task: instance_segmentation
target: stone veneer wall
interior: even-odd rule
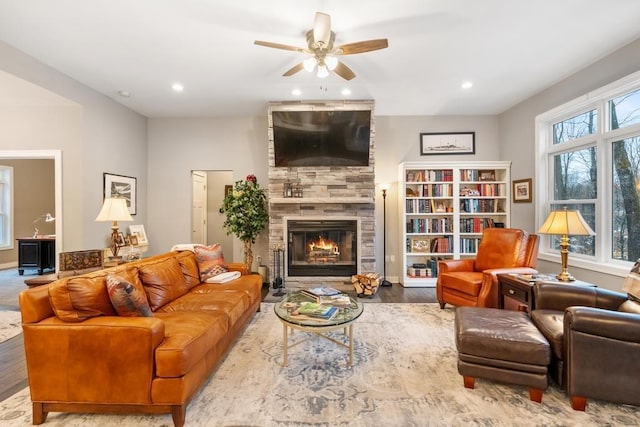
[[[269,181],[268,188],[269,210],[269,253],[270,283],[273,279],[273,248],[277,247],[285,249],[283,217],[321,217],[325,218],[350,216],[360,219],[361,236],[359,257],[360,273],[375,272],[375,183],[374,164],[375,130],[374,105],[373,101],[336,102],[298,103],[269,103],[269,152]],[[272,121],[271,111],[301,111],[314,110],[371,110],[371,123],[369,165],[365,167],[275,167]],[[283,198],[284,185],[287,180],[302,187],[303,198]],[[315,278],[285,277],[285,286],[296,284],[303,286],[305,282],[313,282]],[[339,281],[344,282],[346,277],[317,278],[323,282]],[[282,277],[286,276],[286,265]]]

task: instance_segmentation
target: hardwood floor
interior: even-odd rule
[[[0,402],[28,385],[26,365],[24,351],[24,344],[22,334],[21,334],[0,344]],[[394,284],[390,287],[380,287],[377,294],[383,303],[431,303],[436,302],[435,288],[404,288],[398,284]],[[263,298],[271,290],[265,287],[263,290]]]

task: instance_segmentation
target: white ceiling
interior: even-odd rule
[[[111,98],[148,117],[220,116],[265,114],[268,101],[342,99],[341,90],[347,86],[352,92],[348,99],[374,99],[378,115],[442,115],[497,114],[579,70],[640,37],[640,0],[350,0],[0,0],[0,39]],[[336,45],[368,39],[389,38],[388,49],[341,58],[358,76],[349,83],[334,75],[322,80],[304,71],[286,79],[282,74],[304,58],[303,54],[253,45],[255,39],[305,47],[305,32],[311,28],[317,10],[331,15]],[[186,87],[183,93],[174,93],[169,86],[177,80]],[[463,80],[472,80],[474,87],[466,91],[459,88]],[[132,93],[128,99],[118,96],[120,89]],[[303,92],[298,98],[290,93],[296,87]]]

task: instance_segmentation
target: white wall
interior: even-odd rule
[[[536,116],[586,93],[639,70],[640,66],[640,39],[628,45],[552,86],[533,97],[504,112],[499,117],[500,144],[501,160],[512,160],[512,179],[529,178],[535,177],[534,151],[535,143],[534,125]],[[599,286],[615,290],[621,290],[623,278],[576,267],[569,267],[570,272],[579,279],[595,283]],[[512,226],[535,232],[535,219],[534,204],[520,204],[512,204]],[[558,263],[539,261],[538,270],[546,272],[559,272],[561,268]],[[536,183],[534,181],[534,197]]]
[[[207,194],[208,202],[207,207],[208,245],[219,243],[223,248],[231,248],[235,245],[233,235],[228,235],[223,225],[226,216],[220,212],[220,208],[225,195],[225,185],[234,185],[233,172],[225,170],[226,171],[207,171]]]
[[[399,223],[398,206],[398,165],[405,161],[446,161],[495,160],[500,158],[498,123],[496,116],[384,116],[376,118],[375,172],[377,184],[386,183],[392,184],[386,199],[387,219],[387,259],[393,257],[394,261],[387,261],[387,277],[396,283],[401,272],[400,250],[399,245],[401,229],[404,225]],[[438,155],[420,156],[420,133],[443,132],[466,132],[475,131],[475,155]],[[377,272],[383,272],[383,201],[380,188],[376,188],[376,244]]]
[[[170,249],[174,243],[190,242],[191,170],[233,170],[233,181],[244,179],[249,173],[257,176],[259,186],[266,188],[268,182],[267,141],[267,120],[265,107],[265,117],[161,119],[149,119],[148,135],[149,139],[148,166],[148,207],[150,212],[147,232],[150,242],[150,252],[159,253]],[[225,259],[231,262],[242,262],[244,258],[240,246],[237,241],[232,255],[225,249]],[[266,260],[268,238],[257,240],[253,258],[260,254]],[[261,233],[266,237],[266,232]]]
[[[0,150],[18,150],[31,149],[50,150],[57,149],[62,150],[63,212],[63,251],[105,247],[110,230],[109,224],[94,222],[101,206],[103,194],[103,172],[107,172],[136,177],[138,181],[138,214],[135,220],[140,223],[146,223],[147,213],[146,191],[147,181],[147,149],[146,118],[117,103],[111,99],[90,89],[69,77],[43,64],[5,43],[0,41],[0,70],[65,99],[55,104],[49,102],[39,107],[33,104],[25,105],[21,93],[12,93],[13,98],[8,100],[2,96],[8,92],[0,86],[0,124]],[[34,92],[21,82],[25,87],[24,94]]]

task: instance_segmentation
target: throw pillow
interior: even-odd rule
[[[630,299],[640,302],[640,258],[635,263],[630,272],[625,279],[622,289],[627,292]]]
[[[215,244],[211,246],[198,245],[194,247],[200,274],[200,280],[205,283],[207,279],[228,271],[224,258],[221,246],[220,244]]]
[[[117,276],[110,275],[106,278],[108,294],[112,304],[119,315],[125,317],[152,317],[153,315],[150,307],[145,295],[138,290],[130,283],[122,278]]]

